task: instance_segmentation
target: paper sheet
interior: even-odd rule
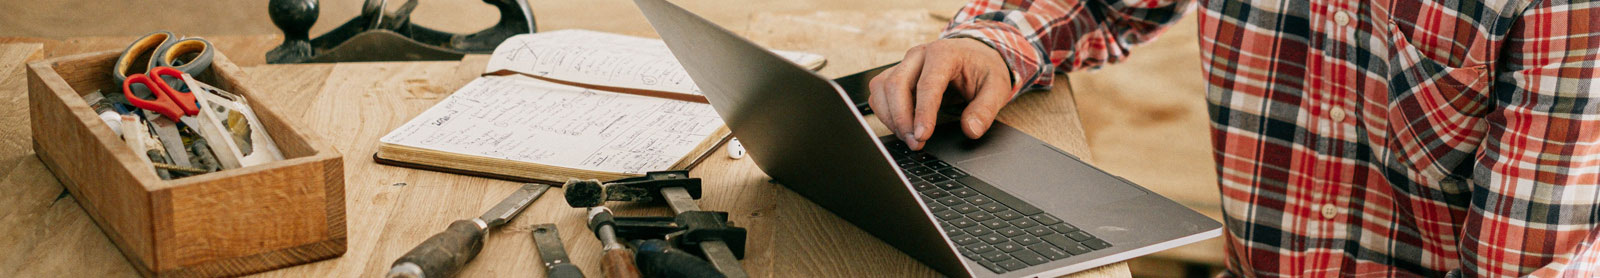
[[[569,29],[513,36],[506,40],[495,49],[485,71],[489,73],[505,70],[577,83],[636,89],[663,91],[696,95],[703,95],[664,43],[660,40],[577,29]],[[824,59],[819,54],[774,50],[779,55],[801,65],[810,65]]]
[[[440,151],[579,169],[635,174],[668,169],[724,125],[710,105],[704,104],[592,90],[562,85],[520,76],[489,76],[476,79],[428,110],[382,138],[380,142]]]

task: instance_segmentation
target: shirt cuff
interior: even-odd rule
[[[1054,78],[1047,78],[1041,74],[1053,72],[1046,69],[1050,64],[1044,54],[1038,46],[1022,35],[1016,27],[1002,22],[979,20],[952,26],[943,32],[940,39],[959,38],[965,38],[977,40],[989,46],[997,51],[1006,63],[1011,74],[1013,97],[1018,93],[1034,89],[1048,88],[1052,83]]]

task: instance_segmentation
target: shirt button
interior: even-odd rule
[[[1340,11],[1335,13],[1334,18],[1335,23],[1341,26],[1347,26],[1351,19],[1349,13],[1345,11]]]
[[[1341,122],[1345,119],[1346,114],[1343,109],[1336,108],[1332,108],[1329,115],[1333,122]]]
[[[1329,205],[1322,205],[1321,212],[1322,216],[1327,219],[1333,219],[1336,215],[1336,210],[1335,206]]]

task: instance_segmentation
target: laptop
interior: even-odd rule
[[[939,126],[922,151],[913,151],[892,136],[876,137],[850,97],[837,83],[792,63],[666,0],[634,0],[759,168],[776,181],[943,274],[952,277],[1053,277],[1101,266],[1219,236],[1220,223],[1124,179],[1111,175],[1020,131],[997,121],[982,139],[967,139],[955,123]]]

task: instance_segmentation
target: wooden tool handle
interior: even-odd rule
[[[309,30],[319,17],[319,0],[270,0],[268,10],[270,19],[285,35],[285,41],[308,41]]]
[[[461,267],[476,256],[482,248],[485,231],[479,228],[478,224],[471,220],[460,220],[454,222],[444,231],[434,235],[407,253],[395,262],[391,267],[396,268],[409,262],[420,268],[425,277],[449,277]]]
[[[641,278],[640,272],[635,265],[633,253],[626,249],[612,249],[604,251],[602,263],[602,272],[606,278]]]

